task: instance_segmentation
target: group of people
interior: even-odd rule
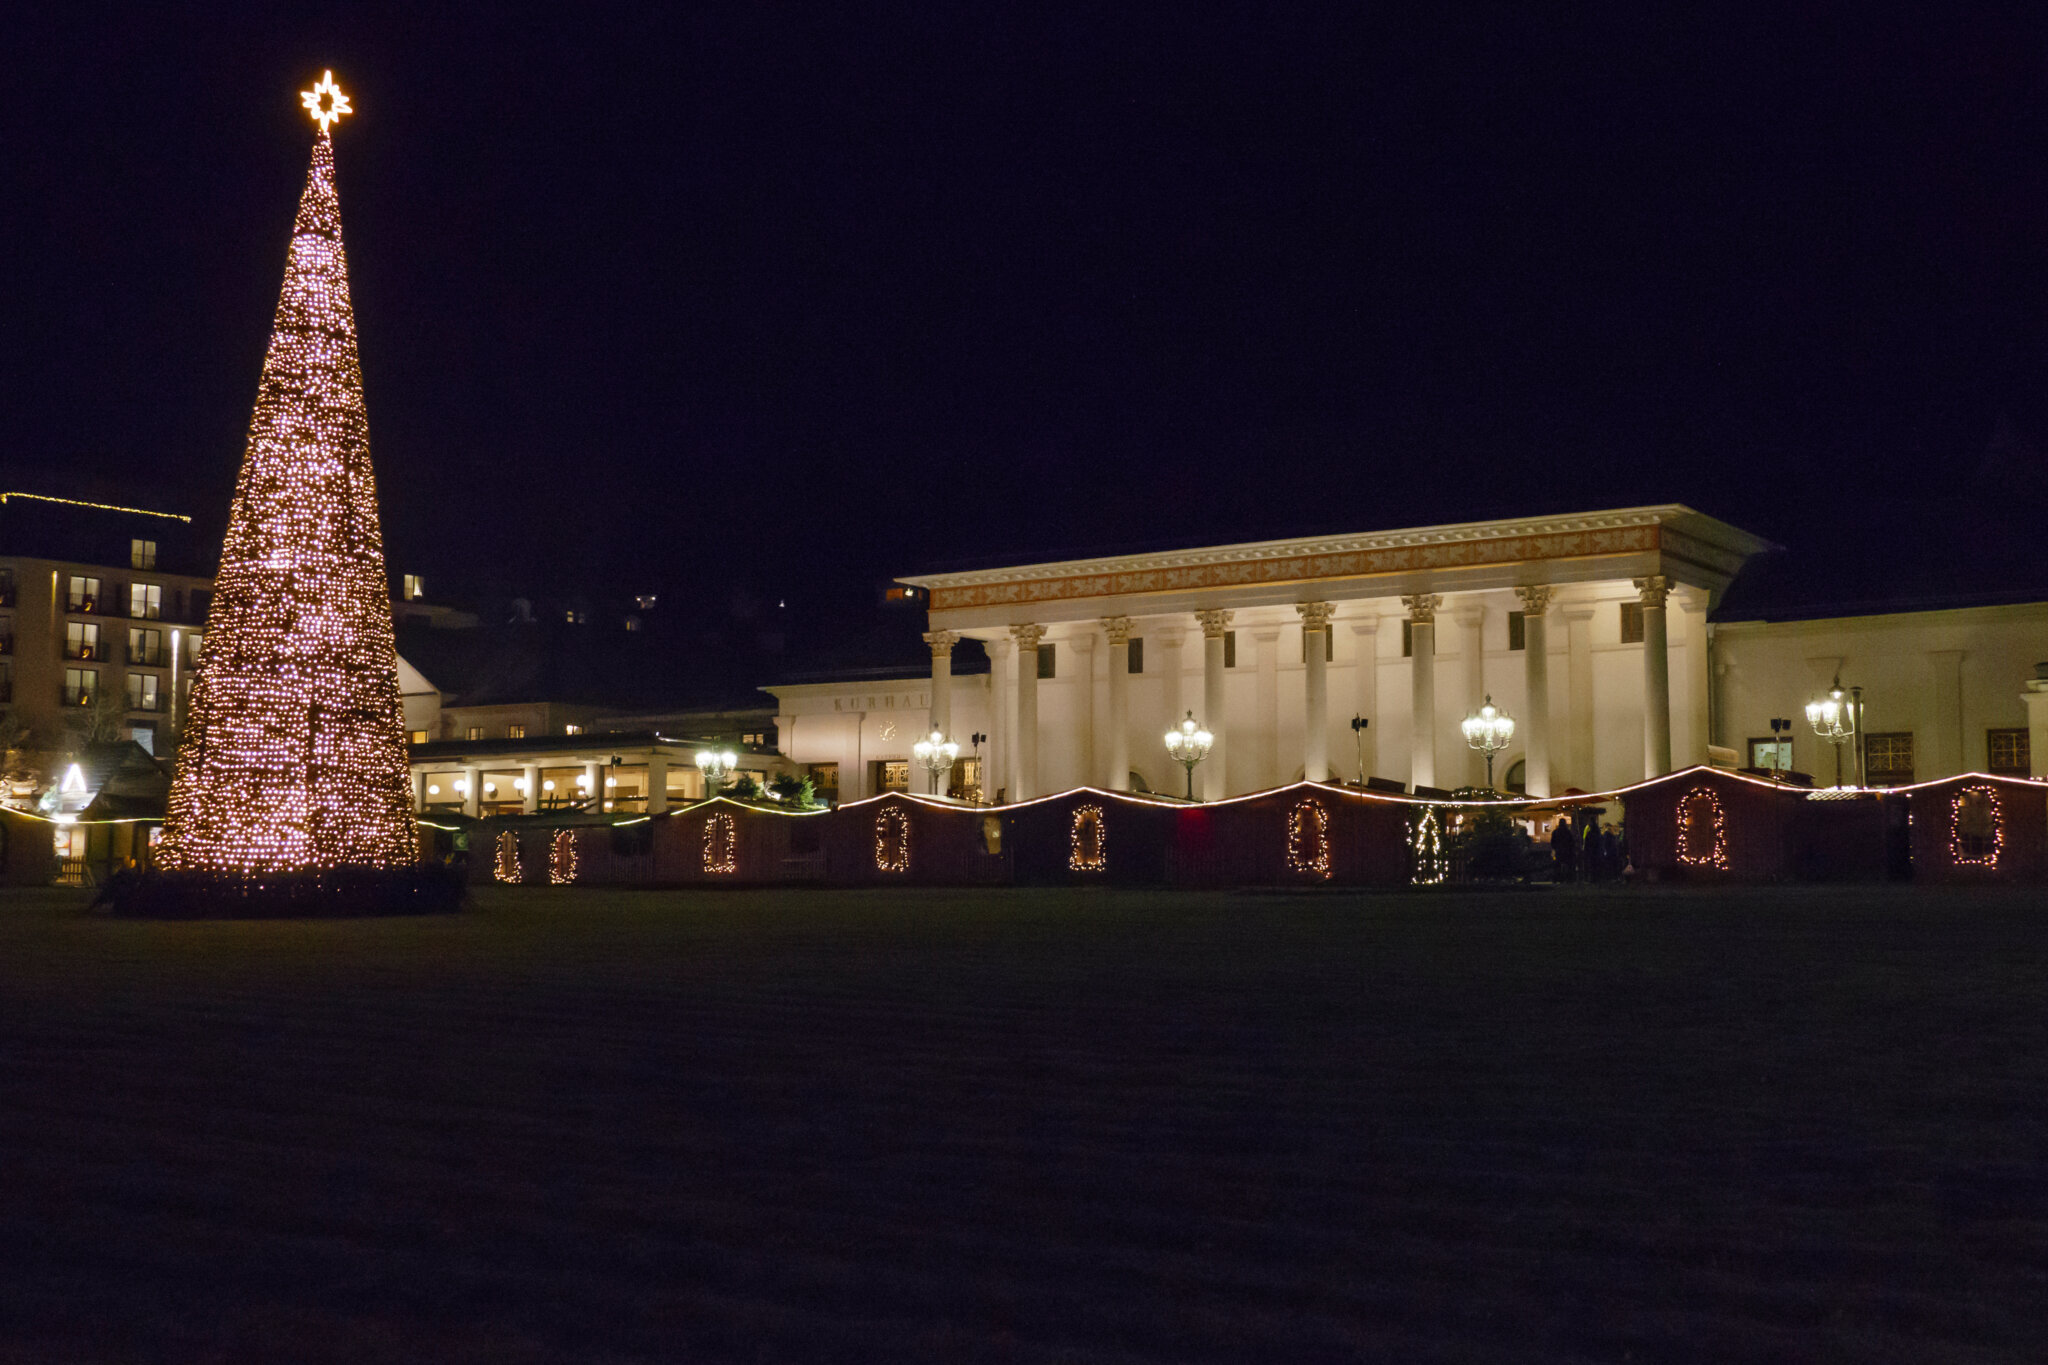
[[[1625,836],[1610,822],[1587,821],[1582,832],[1574,829],[1569,817],[1560,817],[1551,835],[1554,880],[1559,883],[1580,881],[1597,883],[1622,879],[1626,875],[1627,855]]]

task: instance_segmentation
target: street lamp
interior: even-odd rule
[[[1781,780],[1788,767],[1785,757],[1786,747],[1791,744],[1794,722],[1789,718],[1769,718],[1769,724],[1773,734],[1773,747],[1771,765],[1773,780]]]
[[[913,745],[913,754],[916,762],[930,773],[932,794],[937,796],[939,775],[950,770],[959,755],[959,744],[946,739],[941,731],[935,727],[927,738],[920,740]]]
[[[708,794],[715,795],[722,782],[736,768],[737,756],[732,750],[714,751],[705,750],[695,753],[695,761],[706,781]]]
[[[1364,742],[1369,724],[1369,719],[1361,715],[1355,715],[1350,722],[1350,726],[1354,733],[1358,764],[1359,784],[1363,788],[1367,779],[1364,755]]]
[[[1843,767],[1842,746],[1856,736],[1861,728],[1861,686],[1843,689],[1837,673],[1827,694],[1808,703],[1806,707],[1807,719],[1818,737],[1836,747],[1837,787],[1843,786]]]
[[[1193,801],[1192,775],[1195,767],[1210,753],[1214,740],[1213,735],[1201,727],[1190,711],[1180,726],[1166,733],[1165,744],[1171,758],[1185,768],[1187,775],[1187,799]]]
[[[1465,718],[1461,727],[1469,747],[1485,754],[1487,765],[1487,788],[1493,790],[1493,767],[1495,754],[1509,746],[1515,731],[1515,722],[1511,716],[1493,705],[1489,693],[1481,706]]]

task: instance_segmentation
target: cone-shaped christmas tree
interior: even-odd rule
[[[157,861],[169,869],[250,874],[411,864],[417,849],[394,639],[328,124],[348,107],[329,75],[306,100],[319,124],[232,508]]]

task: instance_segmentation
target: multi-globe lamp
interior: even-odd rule
[[[1181,724],[1166,733],[1164,742],[1170,757],[1186,769],[1187,799],[1194,800],[1192,777],[1195,768],[1212,751],[1214,736],[1200,725],[1190,710]]]

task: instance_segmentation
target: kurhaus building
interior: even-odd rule
[[[934,726],[961,744],[964,757],[946,783],[955,794],[1013,801],[1081,785],[1180,792],[1183,777],[1162,746],[1163,732],[1189,712],[1217,738],[1194,777],[1197,794],[1212,799],[1296,781],[1381,779],[1444,790],[1485,782],[1485,759],[1467,746],[1459,723],[1488,697],[1517,720],[1512,746],[1495,760],[1503,785],[1541,796],[1610,789],[1696,763],[1805,769],[1832,783],[1837,752],[1807,729],[1801,707],[1836,678],[1863,686],[1870,783],[1922,780],[1974,769],[2039,776],[2033,756],[2048,750],[2048,697],[2036,688],[2034,659],[2048,657],[2048,603],[1781,622],[1709,620],[1748,559],[1771,548],[1758,537],[1682,506],[1669,505],[984,569],[900,579],[927,596],[931,675],[772,687],[784,752],[847,800],[887,787],[927,788],[910,746]],[[966,638],[981,642],[988,673],[953,677],[951,653]],[[1842,746],[1853,783],[1861,746]],[[1789,739],[1771,720],[1799,719]]]

